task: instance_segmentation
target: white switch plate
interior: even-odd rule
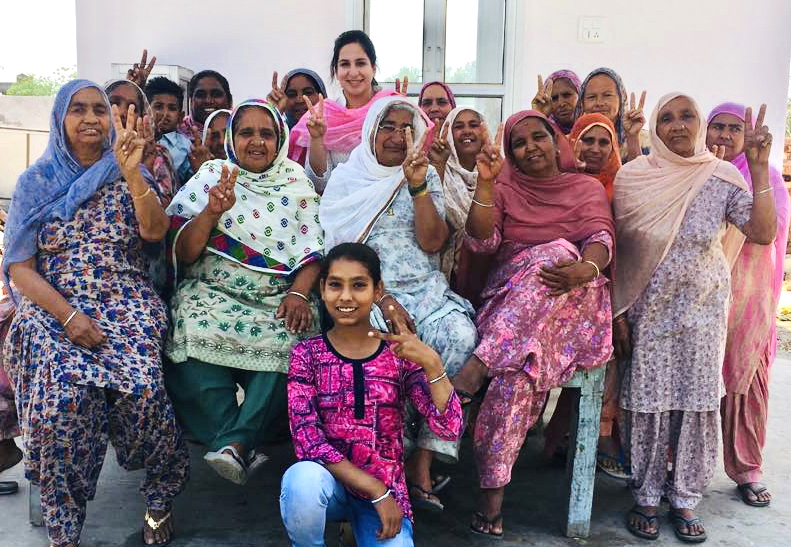
[[[578,41],[586,43],[604,43],[606,30],[605,27],[605,17],[579,16],[578,33]]]

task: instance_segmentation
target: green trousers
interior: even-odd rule
[[[277,440],[287,419],[287,375],[279,373],[250,371],[215,365],[190,358],[184,363],[165,363],[165,385],[174,406],[179,423],[202,444],[214,451],[233,442],[241,443],[248,451],[265,443]],[[237,384],[244,389],[244,400],[240,406],[237,402]]]

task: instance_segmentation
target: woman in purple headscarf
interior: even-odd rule
[[[760,481],[762,477],[762,449],[764,444],[768,409],[768,382],[769,370],[776,354],[775,315],[782,287],[784,264],[789,227],[789,196],[780,172],[767,164],[768,177],[775,202],[777,225],[777,234],[773,245],[758,245],[747,241],[743,246],[731,271],[732,285],[732,301],[729,314],[727,343],[723,369],[726,392],[720,407],[722,424],[725,470],[729,477],[736,482],[743,501],[748,505],[762,507],[769,505],[772,496]],[[707,146],[713,151],[724,152],[723,158],[737,166],[752,192],[753,186],[753,175],[744,152],[745,106],[734,103],[723,103],[712,110],[708,117]]]
[[[565,135],[569,134],[574,124],[575,118],[575,111],[581,92],[581,82],[577,74],[570,70],[562,69],[554,72],[544,81],[538,75],[538,91],[532,102],[533,109],[541,112],[548,116],[562,130]]]

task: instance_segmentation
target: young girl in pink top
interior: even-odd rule
[[[320,278],[322,300],[334,325],[321,335],[301,342],[294,347],[288,376],[288,401],[290,425],[298,462],[287,470],[282,480],[280,503],[283,520],[293,547],[322,546],[326,520],[350,521],[358,547],[413,547],[411,512],[403,465],[404,409],[408,399],[425,418],[430,428],[443,439],[456,440],[460,434],[462,422],[461,407],[438,354],[397,320],[390,335],[373,330],[369,318],[372,306],[383,294],[379,257],[369,246],[357,243],[344,243],[333,248],[326,257]]]

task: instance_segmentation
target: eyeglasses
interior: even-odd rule
[[[406,125],[403,127],[397,127],[392,124],[386,123],[378,125],[378,131],[383,135],[392,135],[397,132],[399,132],[405,136],[408,128],[414,134],[414,128],[410,125]]]

